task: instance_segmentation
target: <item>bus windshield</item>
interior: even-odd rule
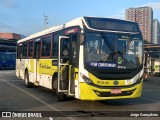
[[[85,35],[84,50],[85,58],[85,62],[91,67],[106,69],[135,69],[142,65],[143,58],[143,54],[142,37],[140,33],[138,34],[128,34],[100,33],[86,33]]]

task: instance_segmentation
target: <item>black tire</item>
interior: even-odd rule
[[[66,100],[66,95],[64,93],[58,92],[58,78],[56,74],[54,77],[53,75],[52,82],[52,91],[56,93],[58,98],[58,101],[62,101],[61,102]]]
[[[66,100],[66,95],[63,93],[59,92],[58,94],[57,92],[58,101],[62,102]]]
[[[28,71],[26,71],[25,74],[25,84],[27,88],[32,88],[33,87],[33,83],[29,82],[29,78]]]
[[[56,93],[57,93],[57,87],[58,89],[57,84],[58,84],[57,81],[58,83],[57,79],[58,79],[56,75],[52,77],[52,91]]]

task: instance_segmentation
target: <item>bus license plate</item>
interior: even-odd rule
[[[111,89],[111,94],[118,94],[122,93],[121,89]]]

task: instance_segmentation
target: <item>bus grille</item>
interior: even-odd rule
[[[110,97],[123,96],[129,96],[133,94],[136,89],[132,89],[134,90],[126,91],[122,91],[122,93],[118,94],[113,94],[110,92],[102,92],[94,90],[94,91],[96,94],[97,95],[100,97]]]

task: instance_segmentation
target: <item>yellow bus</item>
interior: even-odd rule
[[[83,100],[103,100],[114,99],[135,98],[141,96],[143,79],[143,40],[141,32],[137,23],[129,21],[108,18],[90,17],[81,17],[73,20],[62,25],[50,28],[27,37],[18,41],[17,44],[16,75],[20,78],[24,80],[27,87],[42,86],[50,89],[56,92],[58,97],[58,101],[63,101],[68,97],[72,97]]]

